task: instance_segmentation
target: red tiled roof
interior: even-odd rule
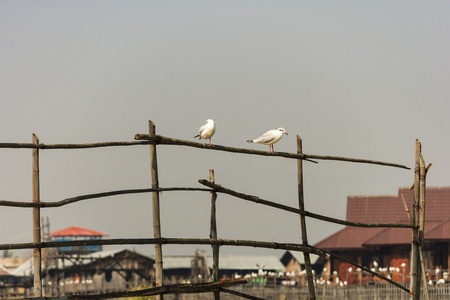
[[[384,223],[398,221],[402,217],[406,218],[406,216],[401,199],[398,202],[397,196],[393,195],[391,196],[349,196],[347,202],[347,221],[366,223]],[[402,209],[401,214],[399,214],[399,209]]]
[[[345,227],[345,228],[332,235],[316,244],[313,246],[323,249],[333,251],[333,250],[354,249],[359,249],[362,247],[362,243],[369,237],[375,235],[385,229],[383,228],[365,228],[349,227]]]
[[[450,231],[450,218],[447,218],[447,219],[441,222],[434,222],[437,223],[434,227],[430,228],[428,228],[426,224],[425,226],[425,239],[433,240],[437,240],[448,239]]]
[[[109,235],[98,231],[84,228],[80,227],[73,226],[71,227],[70,227],[52,232],[50,235],[55,237],[58,236],[105,236]]]
[[[426,187],[426,203],[425,216],[426,220],[443,220],[447,219],[450,215],[450,187]],[[413,191],[411,191],[406,188],[399,190],[399,194],[402,191],[405,195],[406,200],[406,194],[408,191],[412,201],[413,195]]]
[[[375,235],[371,236],[365,236],[368,238],[361,244],[364,246],[389,245],[410,244],[412,239],[412,233],[411,229],[399,228],[382,228],[384,229]]]
[[[407,188],[400,188],[397,196],[349,196],[347,204],[347,221],[366,223],[409,223],[401,196],[403,194],[409,210],[412,214],[412,206],[413,192]],[[366,247],[371,247],[379,245],[384,245],[407,244],[411,243],[412,233],[410,229],[394,228],[370,228],[350,227],[348,226],[343,229],[319,242],[314,246],[328,250],[359,249]],[[427,187],[426,192],[425,221],[425,240],[450,240],[450,187]]]

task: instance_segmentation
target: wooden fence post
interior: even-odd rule
[[[32,196],[33,202],[40,202],[40,195],[39,172],[39,149],[35,148],[32,151]],[[33,251],[34,282],[34,297],[42,297],[42,291],[41,268],[41,248],[34,248]],[[40,207],[33,207],[33,221],[32,219],[33,226],[33,242],[38,244],[41,240],[40,215]],[[39,139],[33,132],[32,138],[33,144],[39,144]]]
[[[310,256],[308,252],[303,252],[304,256],[306,272],[307,273],[309,294],[310,299],[316,299],[314,283],[311,265]],[[303,183],[303,167],[302,160],[298,158],[297,162],[298,170],[298,188],[299,208],[302,212],[305,210],[304,202]],[[300,217],[302,240],[303,245],[308,245],[308,244],[305,215],[301,214]],[[297,137],[297,153],[302,155],[302,140],[298,134]]]
[[[414,228],[413,233],[411,251],[411,259],[410,282],[410,291],[412,300],[420,300],[420,282],[421,278],[420,273],[420,259],[419,250],[420,252],[419,243],[420,243],[419,236],[419,232],[418,228]],[[420,190],[420,165],[421,145],[420,141],[416,139],[415,154],[414,182],[413,199],[413,210],[412,221],[414,225],[418,226],[419,224],[420,202],[419,204]]]
[[[1,249],[33,249],[34,279],[34,296],[42,297],[43,292],[42,288],[41,267],[42,263],[41,248],[58,247],[60,242],[41,243],[40,207],[56,207],[82,200],[120,194],[152,191],[154,239],[123,239],[96,241],[78,241],[80,245],[112,245],[129,243],[134,244],[148,244],[155,243],[155,254],[156,284],[163,286],[163,267],[162,244],[211,244],[218,254],[214,256],[214,270],[213,277],[219,279],[219,245],[248,246],[263,248],[281,249],[304,252],[310,299],[315,299],[315,294],[310,257],[309,253],[320,255],[327,253],[361,268],[365,271],[381,278],[400,288],[407,290],[403,285],[398,284],[383,276],[373,273],[368,269],[330,252],[312,247],[308,245],[305,216],[338,223],[353,223],[349,226],[374,227],[397,227],[406,228],[407,224],[367,224],[343,221],[307,212],[304,206],[302,161],[311,158],[337,160],[384,165],[409,169],[401,165],[368,160],[355,159],[339,157],[303,155],[301,138],[297,135],[297,154],[285,153],[266,153],[266,151],[258,151],[220,146],[205,147],[200,143],[172,139],[156,135],[155,124],[149,120],[149,134],[147,138],[150,144],[150,161],[152,180],[152,189],[117,191],[80,196],[53,203],[45,202],[40,204],[39,181],[39,149],[71,149],[114,146],[135,145],[136,143],[122,142],[69,145],[65,144],[53,145],[40,144],[37,136],[33,133],[33,144],[25,144],[0,143],[0,148],[32,148],[32,181],[33,203],[28,202],[6,201],[0,200],[0,205],[6,206],[33,207],[33,243],[0,245]],[[211,190],[191,188],[179,188],[159,189],[156,148],[156,144],[181,145],[207,149],[250,154],[277,156],[297,159],[298,167],[298,183],[299,209],[289,207],[273,202],[229,190],[219,186],[210,186]],[[214,246],[211,239],[217,239],[216,217],[215,212],[216,192],[226,192],[237,197],[275,207],[300,214],[303,245],[235,240],[226,240],[214,241]],[[173,238],[161,239],[160,209],[159,194],[161,190],[202,190],[211,194],[211,228],[210,239],[177,239]],[[415,295],[415,299],[420,299],[420,262],[417,253],[421,254],[421,246],[423,239],[423,230],[425,206],[425,163],[420,153],[420,143],[417,139],[416,146],[415,189],[414,194],[414,224],[421,224],[419,229],[414,228],[412,253],[415,250],[415,258],[411,263],[419,272],[410,271],[416,276],[411,282],[411,292]],[[210,169],[210,182],[199,180],[201,184],[208,185],[201,181],[211,184],[214,182],[214,172]],[[67,245],[76,245],[74,242],[67,243],[61,242]],[[234,294],[222,288],[222,292]],[[163,299],[162,293],[156,299]],[[141,139],[141,135],[137,135],[136,139]],[[217,283],[221,289],[223,283]],[[64,255],[62,261],[64,271]],[[65,289],[63,284],[63,294],[65,294]],[[180,294],[180,289],[175,291]],[[65,277],[63,272],[63,282]]]
[[[211,210],[210,233],[210,239],[217,239],[218,237],[217,233],[216,216],[216,205],[217,193],[213,191],[209,194],[211,194]],[[213,259],[212,273],[213,281],[216,282],[219,280],[219,245],[212,245]],[[209,173],[209,178],[210,182],[215,183],[214,170],[210,168]],[[214,294],[214,300],[220,300],[220,292],[216,291]]]
[[[154,238],[161,238],[160,217],[160,211],[159,192],[155,191],[157,192],[152,192],[152,204],[153,226],[153,230]],[[162,249],[161,244],[155,244],[155,280],[157,286],[163,286],[163,268]],[[152,182],[152,188],[159,188],[159,186],[156,146],[155,144],[150,144],[150,159]],[[155,124],[149,119],[149,136],[155,136],[156,134]],[[163,296],[162,294],[158,296],[162,300]]]
[[[425,162],[423,158],[422,154],[420,154],[419,159],[419,175],[420,179],[419,200],[420,209],[419,212],[419,245],[420,263],[422,274],[425,299],[429,300],[429,294],[426,275],[426,268],[423,257],[423,247],[424,235],[425,217],[426,195],[426,171]]]

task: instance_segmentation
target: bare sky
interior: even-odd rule
[[[158,134],[190,141],[207,118],[214,119],[218,127],[212,143],[228,146],[268,150],[267,146],[245,143],[270,129],[284,127],[288,133],[275,147],[275,151],[296,152],[296,134],[302,136],[304,153],[375,159],[413,166],[415,138],[421,139],[426,163],[433,162],[427,181],[428,186],[448,186],[450,165],[448,157],[449,141],[450,47],[450,2],[396,1],[14,1],[0,1],[0,142],[30,142],[33,131],[43,143],[78,143],[133,140],[135,134],[148,132],[148,119],[156,123]],[[208,169],[214,169],[217,183],[229,188],[292,206],[298,206],[295,160],[251,156],[170,146],[158,146],[160,185],[164,187],[179,186],[200,187],[196,180],[208,178]],[[55,201],[74,196],[113,190],[150,187],[148,146],[86,150],[41,150],[41,201]],[[344,219],[347,195],[397,194],[399,187],[410,186],[414,172],[395,168],[337,162],[321,161],[318,165],[305,163],[305,198],[307,210]],[[105,232],[112,238],[152,237],[151,194],[100,199],[42,211],[42,217],[50,217],[51,231],[71,226],[81,226]],[[219,194],[218,203],[218,233],[221,238],[250,239],[281,242],[300,242],[299,217]],[[170,193],[161,195],[162,236],[209,238],[209,193]],[[31,150],[0,149],[0,200],[31,201]],[[0,243],[31,242],[31,209],[0,208]],[[339,230],[338,226],[307,219],[309,242],[314,243]],[[196,246],[164,246],[166,254],[192,254]],[[222,253],[282,253],[269,250],[223,247]],[[153,246],[137,248],[148,254],[153,254]]]

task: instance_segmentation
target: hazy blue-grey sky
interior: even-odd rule
[[[217,130],[212,143],[228,146],[268,150],[267,146],[245,143],[270,129],[284,127],[289,134],[274,146],[276,151],[296,152],[296,134],[302,136],[304,153],[355,157],[393,162],[413,166],[415,138],[421,139],[425,161],[433,163],[426,183],[430,186],[449,186],[450,65],[450,2],[390,1],[0,1],[0,142],[30,142],[33,131],[43,143],[78,143],[133,140],[135,133],[148,133],[148,119],[156,123],[158,134],[190,141],[207,118],[215,119]],[[208,169],[215,169],[216,182],[228,188],[297,207],[296,160],[258,157],[172,146],[158,146],[161,187],[181,186],[200,187],[196,180],[208,177]],[[85,150],[41,150],[41,201],[55,201],[74,196],[113,190],[150,187],[148,146]],[[344,219],[347,195],[397,194],[399,187],[410,186],[414,172],[395,168],[337,162],[322,161],[317,165],[305,162],[305,198],[307,210]],[[51,231],[71,226],[80,226],[107,232],[111,238],[152,237],[151,194],[105,198],[42,211],[42,217],[50,217]],[[218,203],[218,237],[284,242],[300,242],[299,217],[219,194]],[[209,237],[209,193],[166,193],[161,198],[162,234],[166,237]],[[31,150],[0,149],[0,199],[31,202]],[[0,243],[31,242],[31,209],[0,208]],[[315,243],[338,230],[338,226],[307,219],[309,242]],[[164,246],[164,254],[192,254],[196,246]],[[281,253],[270,250],[222,247],[222,253]],[[153,246],[138,248],[149,254],[153,254]]]

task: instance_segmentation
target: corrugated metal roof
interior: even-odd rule
[[[220,270],[257,270],[262,267],[265,270],[284,270],[284,266],[279,259],[275,256],[240,255],[220,255]],[[163,266],[164,270],[177,269],[190,269],[193,256],[163,256]],[[115,250],[110,250],[97,252],[85,255],[80,255],[77,259],[77,264],[87,264],[92,262],[92,259],[111,257],[128,249],[117,249]],[[32,257],[23,264],[11,273],[16,276],[31,276],[33,273]],[[209,268],[212,268],[213,260],[212,256],[207,256],[207,263]],[[73,265],[72,261],[66,259],[64,262],[64,267],[69,267]],[[61,259],[58,261],[59,269],[63,267]],[[154,259],[153,255],[150,259]]]
[[[222,270],[248,270],[259,269],[258,265],[263,267],[264,269],[277,270],[281,270],[285,268],[278,257],[274,256],[267,256],[245,255],[220,255],[219,262],[219,268]],[[194,256],[163,256],[163,268],[168,270],[170,269],[187,268],[191,268],[191,262]],[[206,256],[208,267],[211,268],[213,263],[213,259],[212,256]]]
[[[347,220],[352,222],[371,223],[409,223],[401,196],[403,195],[411,214],[412,212],[413,191],[406,188],[400,188],[397,196],[388,195],[386,196],[349,196],[347,204]],[[331,250],[356,249],[366,246],[406,244],[411,243],[412,234],[410,229],[392,228],[367,228],[347,227],[319,242],[315,246],[322,249]],[[426,192],[425,225],[425,240],[450,240],[450,187],[427,187]]]
[[[221,255],[219,261],[219,268],[223,270],[230,269],[238,269],[242,270],[251,269],[259,269],[261,266],[263,269],[278,270],[283,270],[284,267],[279,258],[275,256],[268,256],[246,255]]]
[[[191,262],[193,258],[193,256],[163,256],[163,269],[168,269],[166,270],[173,269],[182,269],[180,268],[186,269],[190,269],[191,267]],[[208,266],[210,262],[208,260]]]
[[[75,226],[72,226],[67,228],[55,231],[50,234],[52,237],[73,236],[106,236],[109,234],[104,233],[94,230],[84,228]]]

